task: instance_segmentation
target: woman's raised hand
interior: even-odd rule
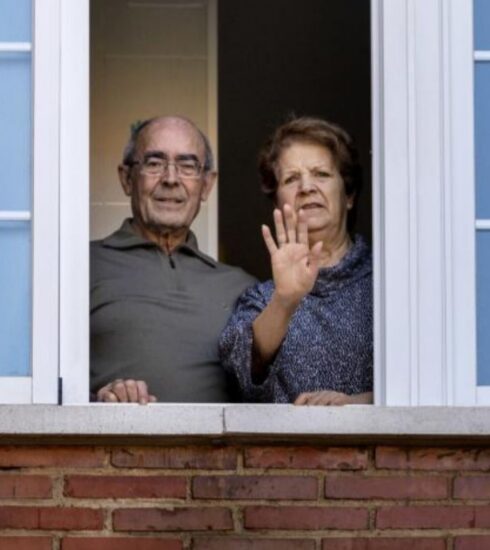
[[[283,212],[276,208],[273,213],[277,243],[274,239],[269,228],[263,224],[262,229],[263,238],[271,256],[271,262],[276,296],[287,306],[296,307],[304,296],[310,292],[314,285],[319,269],[320,254],[322,249],[322,243],[318,242],[310,248],[308,238],[307,225],[303,211],[299,210],[296,221],[291,206],[285,204]]]

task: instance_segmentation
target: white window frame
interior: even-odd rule
[[[89,96],[89,0],[59,0],[61,4],[61,42],[60,145],[60,324],[59,328],[60,352],[60,370],[62,394],[62,403],[87,403],[89,399]]]
[[[18,219],[32,220],[32,326],[31,377],[2,377],[0,387],[0,402],[5,403],[53,403],[57,402],[58,352],[59,253],[58,249],[59,235],[58,213],[59,209],[59,161],[58,157],[59,141],[59,55],[60,47],[58,30],[60,9],[59,0],[34,0],[33,5],[32,43],[11,44],[11,51],[31,51],[33,91],[32,95],[33,129],[32,147],[33,151],[32,203],[30,212],[19,213]]]
[[[474,164],[472,0],[371,0],[372,14],[373,146],[373,217],[375,292],[375,398],[378,405],[471,405],[478,403],[476,381]],[[35,0],[35,41],[34,63],[35,105],[34,128],[34,266],[33,367],[32,402],[56,403],[58,368],[63,380],[63,404],[87,403],[89,367],[88,223],[89,163],[88,134],[89,121],[89,0],[47,0]]]
[[[478,404],[476,382],[474,161],[473,84],[473,25],[472,0],[372,0],[373,64],[373,148],[374,210],[376,403],[383,405],[471,405]]]
[[[32,215],[23,217],[32,221],[32,332],[31,377],[2,377],[0,381],[0,403],[59,403],[61,387],[64,393],[63,401],[84,403],[88,401],[89,352],[88,320],[88,189],[88,132],[89,96],[88,92],[89,20],[89,0],[33,0],[33,23],[32,44],[20,44],[24,51],[32,50],[32,92],[33,131]],[[59,382],[60,375],[63,379],[63,386]]]

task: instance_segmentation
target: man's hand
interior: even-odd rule
[[[127,380],[118,379],[100,388],[97,392],[97,402],[116,403],[138,403],[143,405],[149,403],[157,402],[156,396],[149,394],[146,382],[139,380],[125,379]]]
[[[317,391],[319,392],[301,393],[294,402],[295,405],[320,406],[339,406],[349,404],[371,404],[373,401],[373,396],[372,392],[350,395],[344,393],[333,391]]]

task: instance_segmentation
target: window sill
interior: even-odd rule
[[[83,443],[100,441],[157,443],[179,441],[189,443],[197,440],[223,442],[229,441],[278,442],[310,441],[340,443],[401,442],[421,443],[429,441],[433,443],[472,442],[488,437],[490,433],[490,408],[474,407],[383,407],[364,405],[337,407],[296,407],[289,405],[213,405],[161,404],[148,406],[91,404],[87,405],[0,405],[0,436],[3,443],[38,441],[57,443]]]

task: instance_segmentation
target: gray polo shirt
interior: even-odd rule
[[[238,296],[256,280],[242,270],[219,263],[198,250],[196,238],[191,232],[186,243],[168,255],[153,243],[136,234],[127,219],[120,229],[105,239],[91,243],[91,303],[90,307],[91,335],[91,391],[95,393],[102,386],[118,378],[146,380],[150,391],[161,402],[226,402],[231,399],[225,373],[219,362],[218,351],[218,339]]]

